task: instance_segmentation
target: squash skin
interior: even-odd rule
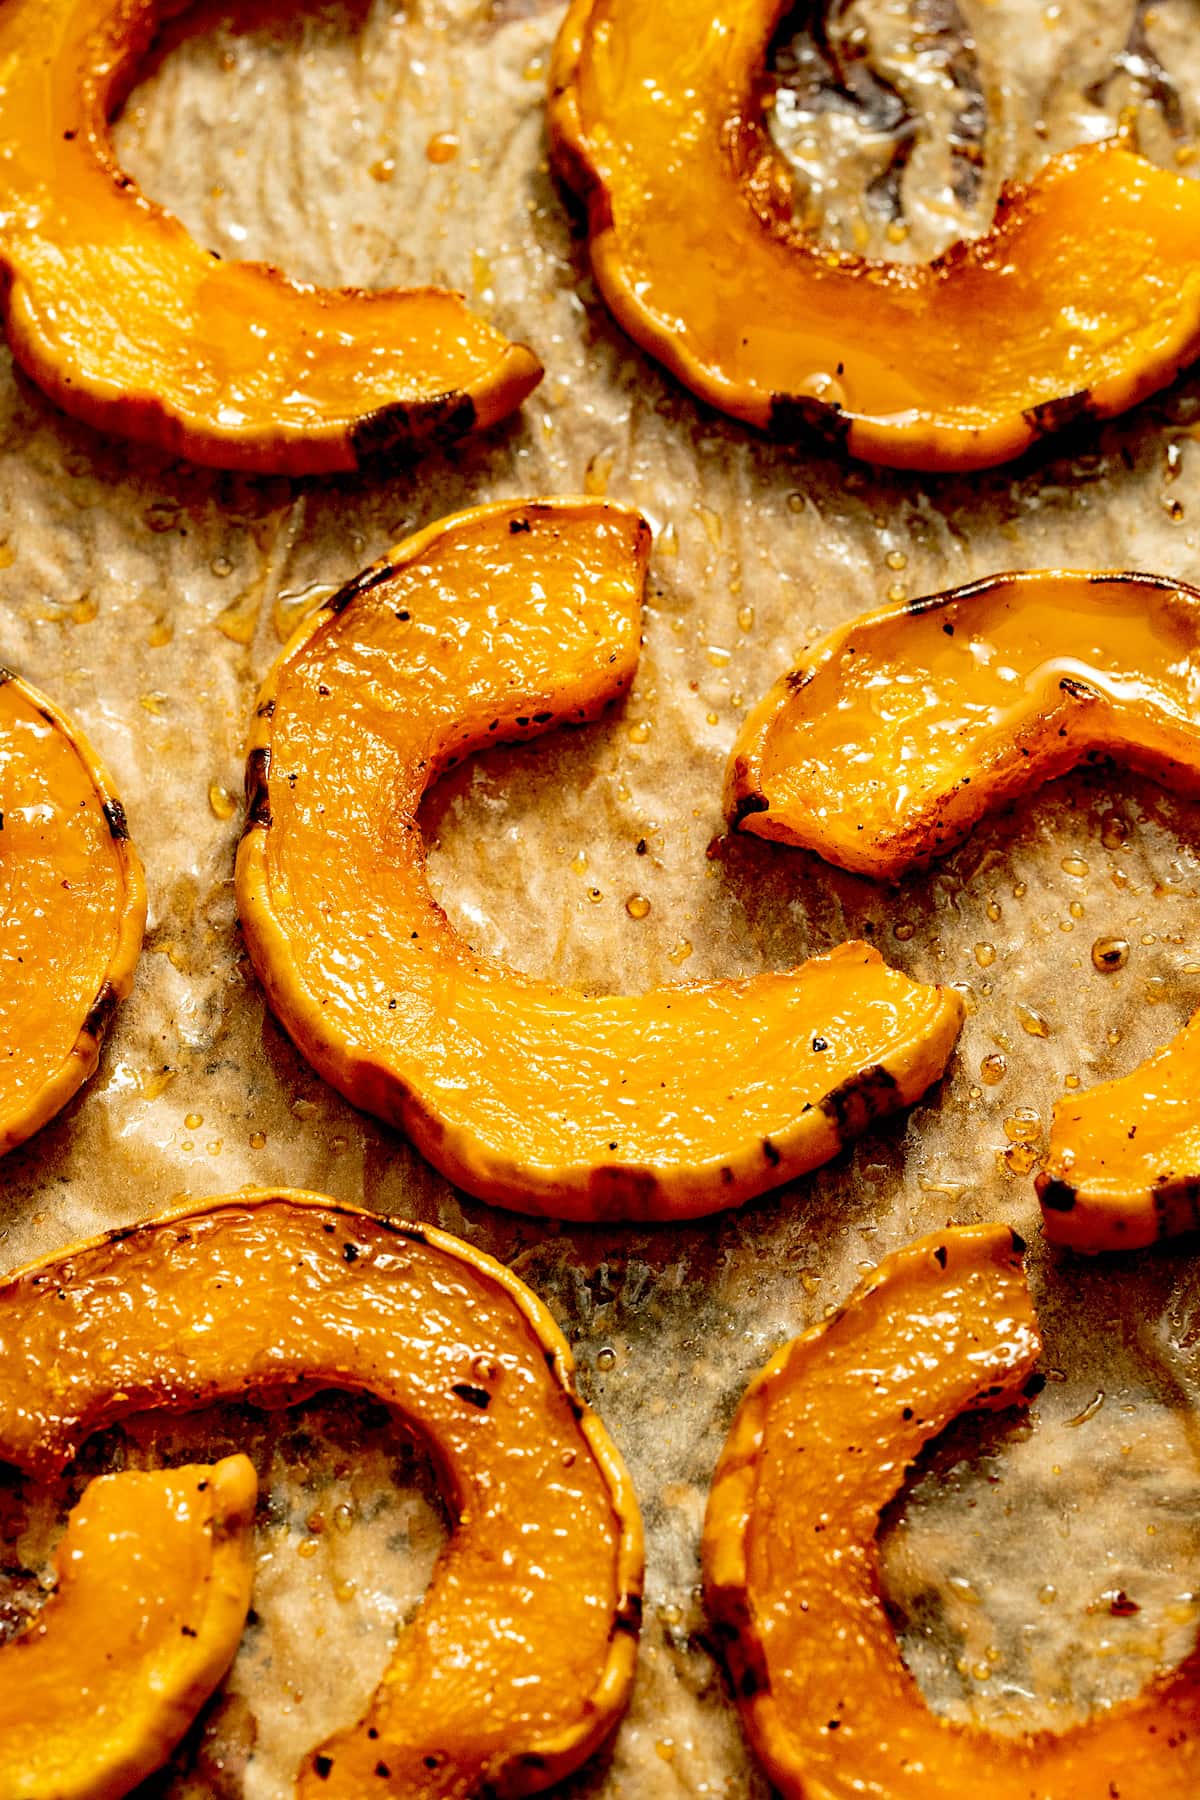
[[[571,1353],[547,1309],[514,1275],[491,1258],[436,1228],[384,1220],[316,1194],[262,1189],[217,1199],[94,1239],[19,1270],[0,1287],[0,1456],[37,1475],[54,1475],[91,1431],[150,1405],[182,1410],[241,1393],[274,1405],[327,1386],[371,1392],[428,1437],[458,1525],[364,1719],[318,1748],[298,1772],[297,1795],[358,1800],[365,1791],[406,1800],[463,1800],[482,1791],[505,1797],[537,1792],[575,1769],[608,1736],[628,1700],[640,1627],[643,1557],[640,1515],[623,1463],[598,1418],[575,1394]],[[473,1645],[470,1671],[460,1666],[465,1631]]]
[[[1063,1731],[1000,1737],[932,1714],[902,1659],[879,1590],[875,1533],[881,1508],[895,1495],[919,1449],[963,1410],[1019,1405],[1041,1385],[1033,1370],[1041,1345],[1019,1258],[1023,1246],[1006,1227],[950,1227],[886,1258],[836,1314],[784,1347],[751,1382],[713,1477],[702,1556],[708,1605],[723,1640],[745,1727],[772,1781],[787,1800],[959,1800],[976,1793],[997,1800],[1145,1800],[1188,1800],[1200,1784],[1200,1653],[1193,1651],[1176,1670],[1153,1680],[1136,1696]]]
[[[1159,1049],[1128,1075],[1058,1099],[1054,1107],[1046,1166],[1036,1179],[1047,1241],[1086,1254],[1138,1249],[1200,1227],[1200,1016],[1197,1012],[1170,1043]]]
[[[586,206],[592,265],[602,295],[624,329],[706,402],[781,439],[812,437],[879,464],[937,470],[1000,464],[1062,426],[1118,413],[1169,383],[1200,349],[1200,191],[1113,142],[1053,158],[1034,181],[1004,189],[991,230],[923,267],[872,262],[815,241],[792,222],[792,179],[763,122],[767,52],[787,0],[760,0],[703,14],[688,0],[646,7],[642,0],[572,0],[556,47],[548,102],[552,154],[559,174]],[[1070,328],[1063,317],[1071,308],[1090,325]]]
[[[844,946],[793,971],[730,982],[679,984],[641,996],[590,996],[524,976],[471,951],[429,893],[417,815],[422,794],[442,770],[477,748],[591,718],[629,687],[636,664],[649,530],[636,514],[602,501],[563,500],[489,506],[442,521],[396,549],[308,621],[285,649],[261,691],[247,765],[248,825],[238,854],[236,892],[247,945],[274,1011],[305,1056],[350,1101],[401,1127],[448,1178],[478,1197],[519,1211],[568,1218],[683,1218],[729,1208],[824,1162],[875,1119],[918,1098],[944,1068],[962,1021],[958,994],[911,983],[864,944]]]
[[[752,710],[731,753],[725,789],[725,810],[737,829],[812,851],[843,868],[893,882],[954,849],[982,817],[1079,764],[1111,757],[1181,793],[1200,794],[1200,724],[1192,715],[1189,689],[1200,663],[1200,590],[1141,573],[1043,571],[1003,575],[861,616],[822,639]]]
[[[130,994],[147,916],[141,861],[129,838],[124,811],[105,770],[83,734],[46,697],[10,671],[0,668],[0,866],[7,888],[5,928],[8,970],[0,1002],[0,1037],[5,1053],[0,1063],[0,1155],[25,1141],[62,1109],[95,1070],[106,1031],[118,1004]]]
[[[71,1515],[56,1557],[58,1581],[54,1594],[20,1635],[0,1647],[0,1792],[9,1800],[118,1800],[165,1762],[231,1664],[243,1631],[251,1595],[257,1478],[250,1460],[238,1454],[212,1466],[195,1465],[166,1471],[119,1473],[94,1480]],[[63,1706],[64,1694],[86,1696],[86,1708]]]
[[[7,0],[0,12],[0,137],[7,145],[5,209],[0,210],[0,267],[7,292],[8,337],[16,360],[60,408],[84,421],[211,467],[295,475],[351,470],[374,464],[395,449],[451,439],[493,424],[519,406],[542,376],[538,359],[469,311],[460,295],[432,287],[369,293],[296,284],[266,265],[222,262],[201,248],[174,217],[145,198],[116,162],[107,122],[120,107],[159,22],[183,8],[182,0]]]

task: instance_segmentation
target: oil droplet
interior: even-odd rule
[[[645,919],[651,911],[651,901],[641,893],[635,893],[627,898],[625,905],[625,910],[630,917],[637,920]]]
[[[894,927],[894,936],[900,941],[907,941],[913,937],[915,928],[912,924],[902,922]]]
[[[886,232],[887,240],[894,245],[899,245],[906,241],[908,234],[908,227],[904,222],[897,221],[888,225]]]
[[[981,968],[988,968],[995,960],[996,952],[994,946],[987,942],[978,942],[974,947],[974,953],[976,961]]]
[[[1069,904],[1068,911],[1071,917],[1076,920],[1082,919],[1085,915],[1085,909],[1083,904],[1078,901],[1073,901]]]
[[[314,1537],[308,1537],[301,1541],[297,1548],[297,1553],[301,1558],[310,1559],[318,1553],[319,1547],[319,1540]]]
[[[435,164],[445,164],[455,159],[459,153],[460,141],[456,133],[452,131],[442,131],[432,135],[428,141],[425,154],[429,162]]]
[[[1013,1115],[1004,1121],[1005,1134],[1012,1143],[1025,1143],[1036,1142],[1041,1134],[1042,1127],[1040,1117],[1034,1108],[1019,1107]]]
[[[1110,1046],[1115,1047],[1122,1041],[1122,1032],[1117,1028],[1112,1028],[1106,1034],[1106,1040]]]
[[[1101,831],[1101,843],[1104,848],[1110,850],[1117,850],[1123,847],[1128,837],[1128,829],[1124,821],[1119,815],[1109,814],[1103,819]]]
[[[719,722],[719,715],[715,712],[710,711],[706,715],[706,723],[710,726],[716,726]]]
[[[333,1518],[334,1530],[341,1535],[349,1535],[353,1525],[353,1509],[348,1503],[342,1502],[334,1507]]]
[[[1056,1599],[1058,1590],[1053,1584],[1046,1584],[1039,1590],[1038,1597],[1039,1604],[1046,1606],[1052,1605]]]
[[[586,467],[584,479],[584,490],[587,495],[594,497],[603,497],[607,494],[609,478],[613,467],[614,459],[611,455],[596,453],[590,458]]]
[[[731,659],[731,651],[719,645],[709,645],[706,649],[707,660],[713,667],[720,668],[727,666]]]
[[[203,1115],[198,1113],[193,1112],[185,1116],[184,1123],[185,1129],[192,1131],[198,1130],[203,1124]]]
[[[1174,498],[1169,498],[1165,496],[1161,496],[1163,507],[1171,521],[1177,523],[1182,521],[1185,515],[1185,510],[1182,502]]]
[[[1076,877],[1085,877],[1089,872],[1089,864],[1079,857],[1071,856],[1061,859],[1061,866],[1064,871]]]
[[[693,944],[685,938],[678,941],[668,954],[668,960],[674,965],[678,966],[688,959],[693,953]]]
[[[887,567],[895,571],[901,571],[907,567],[907,557],[902,551],[895,549],[888,552],[885,558]]]
[[[996,923],[1000,920],[1002,915],[1000,905],[994,900],[987,902],[986,913],[989,922]]]
[[[596,1354],[596,1368],[604,1372],[612,1370],[616,1362],[616,1352],[610,1347],[603,1347]]]
[[[1012,890],[1013,898],[1019,900],[1023,899],[1027,893],[1027,884],[1023,881],[1018,881],[1014,886]]]
[[[222,1149],[222,1141],[218,1139],[213,1139],[208,1142],[206,1146],[207,1153],[211,1156],[215,1156],[220,1154]]]
[[[603,894],[600,888],[593,886],[588,889],[588,898],[592,903],[597,904],[601,902],[603,898]]]
[[[1011,1173],[1023,1176],[1032,1172],[1040,1159],[1035,1145],[1021,1143],[1012,1145],[1005,1151],[1003,1161]]]
[[[794,514],[799,514],[804,511],[805,505],[803,494],[792,490],[787,497],[787,507]]]
[[[890,603],[898,605],[905,601],[907,597],[907,585],[901,581],[890,584],[887,593],[887,597]]]
[[[237,809],[236,797],[220,783],[212,782],[208,790],[208,800],[211,811],[220,820],[225,821],[231,819]]]
[[[1118,937],[1100,937],[1092,944],[1091,956],[1094,967],[1101,973],[1110,973],[1123,969],[1128,963],[1130,952],[1130,945],[1126,939]]]
[[[259,1150],[265,1148],[267,1141],[266,1134],[261,1131],[254,1131],[249,1138],[249,1144],[252,1149]]]
[[[634,743],[639,744],[647,742],[651,734],[651,725],[649,721],[644,720],[636,722],[630,726],[628,733],[629,740]]]
[[[755,614],[753,606],[747,604],[739,607],[737,614],[737,622],[740,630],[747,633],[753,628],[755,620]]]
[[[1050,1027],[1048,1023],[1040,1014],[1019,1004],[1016,1009],[1018,1018],[1024,1030],[1030,1035],[1041,1038],[1047,1038],[1050,1034]]]
[[[178,525],[180,515],[179,508],[171,502],[156,502],[147,508],[143,516],[143,522],[150,531],[157,534],[163,534],[172,530]]]
[[[231,559],[223,554],[213,559],[210,565],[212,575],[222,578],[228,577],[233,571],[234,565]]]

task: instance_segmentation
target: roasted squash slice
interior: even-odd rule
[[[600,291],[624,328],[704,400],[782,438],[814,433],[876,463],[931,469],[980,467],[1005,461],[1043,434],[1086,415],[1114,415],[1167,383],[1200,349],[1200,189],[1112,142],[1054,158],[1032,183],[1005,188],[992,229],[926,266],[897,266],[837,252],[794,224],[792,175],[764,129],[767,51],[789,0],[745,0],[713,10],[690,0],[572,0],[554,57],[549,118],[556,167],[587,206],[592,264]]]
[[[0,1793],[8,1800],[117,1800],[164,1763],[233,1660],[244,1627],[253,1580],[252,1529],[257,1493],[256,1472],[246,1456],[233,1456],[217,1464],[106,1476],[92,1482],[70,1517],[56,1560],[58,1580],[54,1593],[24,1632],[0,1647]]]
[[[1200,723],[1195,698],[1200,669],[1200,591],[1150,574],[1038,572],[1003,575],[858,618],[825,638],[751,712],[733,749],[726,786],[726,811],[739,829],[814,851],[844,868],[893,881],[955,847],[983,815],[1079,764],[1111,756],[1181,792],[1200,793]]]
[[[0,669],[0,936],[4,947],[0,1005],[0,1154],[25,1140],[62,1108],[97,1066],[100,1046],[117,1004],[130,992],[144,931],[146,902],[141,864],[129,838],[124,812],[105,771],[84,738],[47,699],[8,671]]]
[[[1038,1332],[1020,1262],[1021,1243],[1004,1227],[949,1228],[885,1259],[835,1315],[783,1348],[752,1382],[737,1413],[714,1477],[705,1523],[703,1555],[707,1603],[722,1635],[745,1727],[772,1780],[787,1800],[966,1800],[1190,1800],[1200,1789],[1200,1654],[1146,1686],[1133,1701],[1108,1708],[1071,1729],[1012,1738],[953,1723],[929,1711],[901,1655],[880,1594],[875,1536],[880,1510],[892,1499],[921,1448],[963,1410],[1018,1405],[1037,1384]]]
[[[362,1721],[321,1745],[298,1773],[299,1794],[358,1800],[367,1793],[416,1800],[537,1792],[581,1763],[614,1726],[629,1696],[641,1616],[642,1546],[639,1512],[621,1461],[600,1422],[574,1393],[571,1352],[547,1310],[519,1280],[494,1260],[436,1229],[393,1223],[313,1195],[264,1191],[234,1196],[108,1235],[29,1266],[0,1285],[0,1456],[33,1473],[54,1473],[92,1430],[147,1407],[185,1408],[240,1394],[276,1402],[326,1386],[370,1392],[428,1438],[457,1524],[417,1615],[401,1634],[393,1660]]]
[[[637,514],[595,500],[494,505],[441,522],[402,545],[303,625],[262,688],[248,764],[249,819],[237,862],[237,898],[249,949],[277,1016],[319,1072],[353,1102],[402,1127],[433,1163],[467,1191],[518,1210],[572,1218],[693,1216],[736,1204],[826,1160],[875,1117],[915,1100],[943,1070],[962,1020],[958,995],[907,981],[866,945],[846,945],[787,974],[664,988],[639,997],[596,997],[528,978],[471,950],[429,893],[416,812],[438,773],[474,749],[590,718],[629,687],[637,661],[648,530]]]
[[[5,0],[0,10],[0,138],[4,159],[0,265],[7,278],[8,337],[16,360],[61,408],[87,422],[216,467],[294,474],[354,469],[401,444],[455,437],[497,421],[517,407],[541,378],[538,359],[469,311],[460,295],[432,287],[373,293],[303,287],[264,265],[224,262],[200,247],[174,217],[146,199],[117,163],[109,131],[157,25],[182,0]]]
[[[1163,1238],[1200,1228],[1200,1016],[1198,1012],[1176,1037],[1128,1075],[1064,1097],[1055,1104],[1046,1166],[1036,1180],[1047,1239],[1086,1253],[1139,1249]]]

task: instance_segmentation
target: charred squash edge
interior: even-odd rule
[[[192,426],[153,389],[135,391],[104,381],[88,383],[77,363],[67,362],[40,329],[37,310],[26,302],[31,289],[7,251],[0,231],[0,313],[4,314],[8,344],[18,365],[61,411],[96,429],[139,442],[198,465],[237,472],[295,477],[376,470],[395,452],[454,442],[469,433],[489,429],[520,407],[544,376],[543,364],[526,344],[502,340],[493,372],[472,386],[451,389],[418,401],[386,401],[311,428],[292,428],[266,415],[258,427]],[[94,146],[97,164],[135,205],[184,227],[169,209],[151,200],[120,166],[108,127],[101,127]],[[128,43],[130,66],[114,97],[118,111],[158,25],[187,9],[192,0],[158,0],[150,28],[135,29]],[[324,290],[368,305],[390,293],[426,293],[466,301],[462,293],[429,283],[402,289],[365,290],[352,287]],[[321,293],[314,284],[295,281],[271,263],[250,261],[244,265],[296,292]]]
[[[986,426],[955,426],[929,418],[889,425],[886,415],[864,414],[816,397],[750,389],[694,356],[642,300],[615,230],[612,196],[592,152],[580,115],[577,91],[578,72],[596,0],[571,0],[556,43],[550,71],[548,118],[552,162],[560,179],[586,209],[589,252],[597,286],[621,328],[702,401],[780,441],[805,443],[883,466],[938,472],[959,472],[993,467],[1012,460],[1039,441],[1087,421],[1098,422],[1126,412],[1171,383],[1200,351],[1200,304],[1180,316],[1170,336],[1143,366],[1019,411]],[[935,271],[951,271],[958,262],[1000,253],[1013,222],[1045,180],[1045,170],[1028,182],[1007,182],[998,196],[993,223],[983,237],[955,243],[929,265]],[[875,263],[855,253],[822,249],[826,257],[863,276],[903,266]],[[1097,143],[1058,155],[1046,166],[1051,169],[1072,163],[1082,155],[1103,154],[1110,144]],[[1111,147],[1125,148],[1119,137]]]
[[[0,1154],[5,1154],[30,1138],[61,1110],[96,1069],[103,1041],[118,1005],[129,995],[140,955],[146,920],[146,894],[143,867],[130,838],[123,805],[114,793],[108,773],[83,733],[49,699],[9,669],[0,667],[0,685],[14,684],[43,718],[65,737],[87,772],[106,819],[124,881],[125,897],[119,920],[117,942],[107,970],[68,1057],[33,1096],[23,1113],[0,1135]]]
[[[142,1683],[149,1719],[138,1720],[139,1690],[136,1668],[127,1681],[128,1711],[93,1734],[90,1747],[97,1760],[90,1777],[55,1786],[52,1800],[117,1800],[156,1772],[166,1762],[228,1670],[237,1651],[250,1602],[253,1577],[252,1531],[258,1490],[258,1477],[248,1457],[235,1453],[214,1464],[190,1464],[168,1470],[145,1472],[178,1481],[197,1477],[211,1494],[211,1511],[207,1526],[212,1544],[211,1565],[205,1580],[202,1615],[187,1627],[191,1659],[202,1649],[204,1658],[191,1668],[184,1684],[159,1688]],[[91,1481],[68,1521],[68,1530],[98,1482],[121,1483],[130,1479],[127,1472],[116,1472]],[[19,1634],[0,1648],[0,1669],[10,1649],[19,1654],[18,1646],[44,1619],[40,1611]],[[55,1559],[57,1580],[46,1606],[52,1605],[64,1578],[61,1544]],[[47,1794],[48,1790],[34,1782],[22,1782],[15,1792],[24,1797]],[[0,1780],[4,1773],[4,1755],[0,1750]]]
[[[1139,571],[1082,571],[1056,569],[998,573],[958,587],[860,614],[820,638],[796,666],[779,678],[749,712],[730,754],[725,780],[724,809],[732,829],[813,852],[839,868],[893,884],[954,851],[985,818],[1011,804],[1015,793],[1027,795],[1074,768],[1122,758],[1121,749],[1081,745],[1071,760],[1046,769],[1045,745],[1059,742],[1056,729],[1066,719],[1098,698],[1085,684],[1063,676],[1054,710],[1039,713],[1020,738],[1029,744],[1024,787],[993,797],[986,784],[973,782],[968,799],[962,781],[941,791],[935,799],[853,859],[833,855],[774,815],[760,782],[763,749],[780,708],[838,654],[849,635],[1003,589],[1026,590],[1062,581],[1141,586],[1163,593],[1187,595],[1200,608],[1200,590],[1186,582]],[[1167,786],[1180,773],[1180,766],[1147,756],[1136,767]],[[945,814],[949,803],[957,801],[962,811],[948,824]],[[1193,783],[1200,786],[1200,766]]]
[[[468,1267],[514,1304],[544,1350],[546,1363],[566,1400],[609,1494],[617,1529],[616,1595],[606,1664],[596,1688],[581,1701],[582,1715],[577,1725],[524,1748],[491,1781],[498,1798],[539,1792],[574,1771],[607,1740],[627,1704],[635,1670],[641,1625],[644,1578],[643,1529],[636,1494],[623,1460],[597,1412],[580,1398],[574,1380],[575,1364],[571,1348],[548,1308],[518,1276],[491,1255],[435,1226],[399,1221],[312,1191],[279,1187],[259,1187],[210,1197],[202,1202],[165,1210],[129,1226],[112,1228],[28,1262],[0,1277],[0,1310],[13,1284],[53,1268],[63,1260],[170,1226],[227,1211],[237,1212],[272,1203],[339,1214],[405,1241],[425,1245]],[[73,1446],[68,1446],[59,1466],[71,1457]]]
[[[524,1164],[519,1180],[512,1170],[462,1157],[448,1140],[435,1113],[397,1077],[381,1082],[377,1062],[337,1046],[316,1063],[306,1044],[329,1045],[328,1025],[321,1010],[296,980],[290,941],[278,922],[271,899],[264,836],[272,824],[269,784],[277,671],[350,602],[422,556],[440,537],[493,515],[613,508],[616,503],[581,497],[492,502],[446,516],[421,529],[346,584],[297,628],[260,687],[247,749],[245,826],[237,858],[236,901],[253,961],[274,1014],[304,1021],[305,1043],[284,1027],[302,1055],[353,1105],[401,1127],[422,1155],[456,1185],[479,1199],[529,1215],[600,1224],[620,1221],[677,1223],[738,1207],[827,1163],[873,1123],[917,1102],[943,1074],[962,1026],[962,1001],[952,988],[939,986],[944,1008],[936,1030],[895,1043],[884,1061],[867,1064],[812,1103],[787,1138],[746,1141],[725,1155],[714,1155],[682,1177],[665,1178],[651,1167],[623,1163],[602,1168],[581,1164],[565,1171]],[[384,1090],[398,1097],[385,1104],[376,1097]]]

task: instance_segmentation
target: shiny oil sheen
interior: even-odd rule
[[[811,849],[842,867],[893,880],[953,847],[985,813],[1083,761],[1109,755],[1182,791],[1200,792],[1200,592],[1158,577],[1040,572],[1002,576],[906,606],[866,615],[833,633],[773,688],[747,719],[731,757],[727,797],[744,830]]]
[[[927,266],[898,266],[832,250],[794,225],[792,177],[765,130],[766,62],[784,0],[755,0],[702,12],[689,0],[573,0],[558,43],[551,106],[552,140],[562,172],[588,202],[593,266],[602,294],[624,327],[704,399],[749,422],[788,435],[812,426],[878,463],[927,468],[978,467],[1003,461],[1083,411],[1111,415],[1167,383],[1196,350],[1200,327],[1200,189],[1114,144],[1096,145],[1055,158],[1027,187],[1006,189],[992,229]]]
[[[149,1407],[185,1408],[239,1394],[277,1402],[325,1386],[367,1391],[394,1409],[431,1444],[458,1525],[363,1721],[324,1744],[300,1771],[298,1792],[332,1799],[369,1793],[424,1800],[473,1795],[528,1757],[556,1775],[576,1766],[610,1729],[628,1697],[640,1616],[641,1528],[627,1476],[601,1424],[573,1395],[570,1351],[540,1301],[497,1263],[435,1229],[392,1225],[313,1196],[267,1193],[234,1198],[93,1242],[19,1273],[0,1288],[0,1457],[34,1473],[53,1474],[92,1430]]]
[[[264,265],[223,262],[194,241],[177,219],[149,201],[117,165],[108,130],[160,19],[174,8],[160,0],[8,0],[0,10],[0,261],[9,272],[8,334],[15,357],[61,407],[79,417],[214,466],[297,474],[353,468],[385,443],[485,426],[517,407],[540,378],[538,359],[469,311],[459,295],[433,287],[370,293],[297,285]]]
[[[50,1598],[22,1633],[0,1647],[0,1792],[12,1800],[98,1800],[126,1793],[163,1763],[232,1662],[243,1631],[251,1593],[257,1477],[249,1460],[236,1455],[214,1466],[196,1465],[158,1472],[123,1472],[93,1481],[72,1513],[56,1556],[58,1582]]]
[[[247,944],[277,1015],[319,1071],[353,1101],[402,1126],[434,1164],[472,1193],[519,1210],[568,1217],[682,1217],[728,1208],[825,1161],[874,1118],[916,1099],[942,1071],[962,1021],[961,1002],[952,990],[919,985],[886,966],[871,946],[849,943],[786,973],[660,988],[639,996],[595,996],[528,977],[473,950],[430,895],[416,811],[439,772],[473,750],[590,718],[629,687],[637,661],[648,531],[635,513],[596,501],[493,506],[447,521],[412,540],[297,636],[263,689],[250,765],[270,763],[239,857],[237,891]]]
[[[986,1225],[946,1229],[886,1258],[834,1317],[784,1347],[756,1377],[741,1404],[714,1477],[705,1526],[704,1561],[709,1606],[730,1628],[732,1662],[747,1730],[776,1787],[789,1800],[957,1800],[984,1793],[994,1800],[1145,1800],[1190,1800],[1200,1784],[1200,1652],[1136,1696],[1058,1734],[999,1736],[940,1717],[928,1708],[900,1653],[880,1592],[875,1534],[881,1510],[892,1500],[919,1451],[963,1411],[1021,1403],[1041,1347],[1017,1244],[1008,1228]]]
[[[107,985],[114,1000],[128,992],[141,940],[145,902],[140,866],[126,837],[116,836],[104,805],[111,802],[106,778],[90,750],[49,703],[16,677],[0,679],[0,1153],[23,1141],[67,1101],[94,1067],[107,1015],[99,1022],[94,1009]]]

